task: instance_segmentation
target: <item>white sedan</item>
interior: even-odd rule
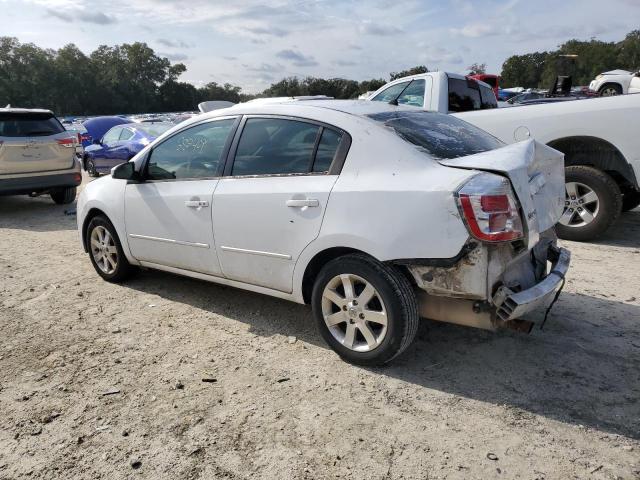
[[[99,275],[107,281],[122,282],[138,267],[162,270],[311,305],[321,335],[340,356],[351,362],[368,365],[387,363],[407,348],[416,335],[419,316],[488,329],[509,328],[529,330],[532,323],[516,319],[530,311],[548,305],[562,285],[569,263],[569,252],[557,246],[553,228],[565,206],[562,154],[531,140],[508,146],[458,118],[379,102],[310,100],[242,104],[194,117],[162,135],[129,162],[114,168],[112,174],[88,184],[79,197],[77,220],[82,243]],[[223,291],[213,289],[211,295],[224,295]]]

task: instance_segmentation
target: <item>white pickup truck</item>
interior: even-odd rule
[[[565,211],[556,228],[560,238],[581,241],[591,240],[603,234],[618,218],[621,212],[640,206],[640,186],[638,182],[640,170],[640,140],[638,136],[638,124],[640,117],[640,95],[629,95],[500,109],[484,109],[480,89],[476,95],[473,88],[467,90],[467,98],[460,98],[461,91],[450,89],[451,79],[460,76],[438,72],[432,72],[402,78],[385,85],[371,95],[369,100],[411,105],[443,113],[452,113],[492,134],[507,144],[533,138],[565,154],[566,196]]]

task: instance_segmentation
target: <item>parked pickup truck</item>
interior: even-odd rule
[[[35,109],[0,108],[0,195],[13,195],[26,194],[34,196],[48,193],[56,204],[64,204],[74,202],[76,194],[76,188],[81,182],[80,163],[76,156],[77,135],[66,130],[51,111]]]
[[[630,95],[527,106],[520,108],[503,108],[480,111],[457,110],[450,99],[458,96],[456,92],[448,91],[450,74],[440,75],[429,73],[399,79],[384,86],[372,95],[370,101],[384,99],[392,103],[405,103],[433,111],[452,113],[490,133],[506,143],[512,143],[533,138],[565,154],[566,197],[565,210],[556,228],[561,238],[579,241],[592,240],[603,234],[618,218],[621,212],[640,206],[640,186],[638,182],[640,167],[640,142],[637,129],[640,116],[640,95]],[[404,91],[397,92],[397,99],[387,93],[402,81],[406,86]],[[412,93],[411,102],[399,102],[410,88]],[[424,87],[422,91],[416,85],[419,80]]]

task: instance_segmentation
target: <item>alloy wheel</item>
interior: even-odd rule
[[[109,275],[113,274],[116,270],[118,263],[118,253],[114,238],[105,227],[98,225],[92,230],[90,239],[91,249],[91,253],[95,262],[102,272]]]
[[[608,96],[615,96],[619,94],[617,89],[612,87],[606,87],[608,88],[604,88],[601,92],[601,96],[605,97]]]
[[[560,224],[569,227],[583,227],[593,222],[600,210],[600,201],[594,190],[585,184],[578,182],[567,182],[565,186],[566,190],[565,210],[559,221]]]
[[[380,295],[373,285],[361,277],[351,274],[342,274],[334,277],[328,282],[323,291],[322,298],[322,314],[326,325],[333,337],[341,344],[348,349],[359,352],[368,352],[378,347],[386,337],[388,320],[386,308]]]

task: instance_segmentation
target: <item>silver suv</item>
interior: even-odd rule
[[[51,111],[37,109],[0,108],[0,195],[11,195],[28,194],[33,196],[48,193],[56,204],[64,204],[73,202],[76,195],[76,188],[81,182],[81,167],[76,155],[77,138],[71,133],[67,132]]]

